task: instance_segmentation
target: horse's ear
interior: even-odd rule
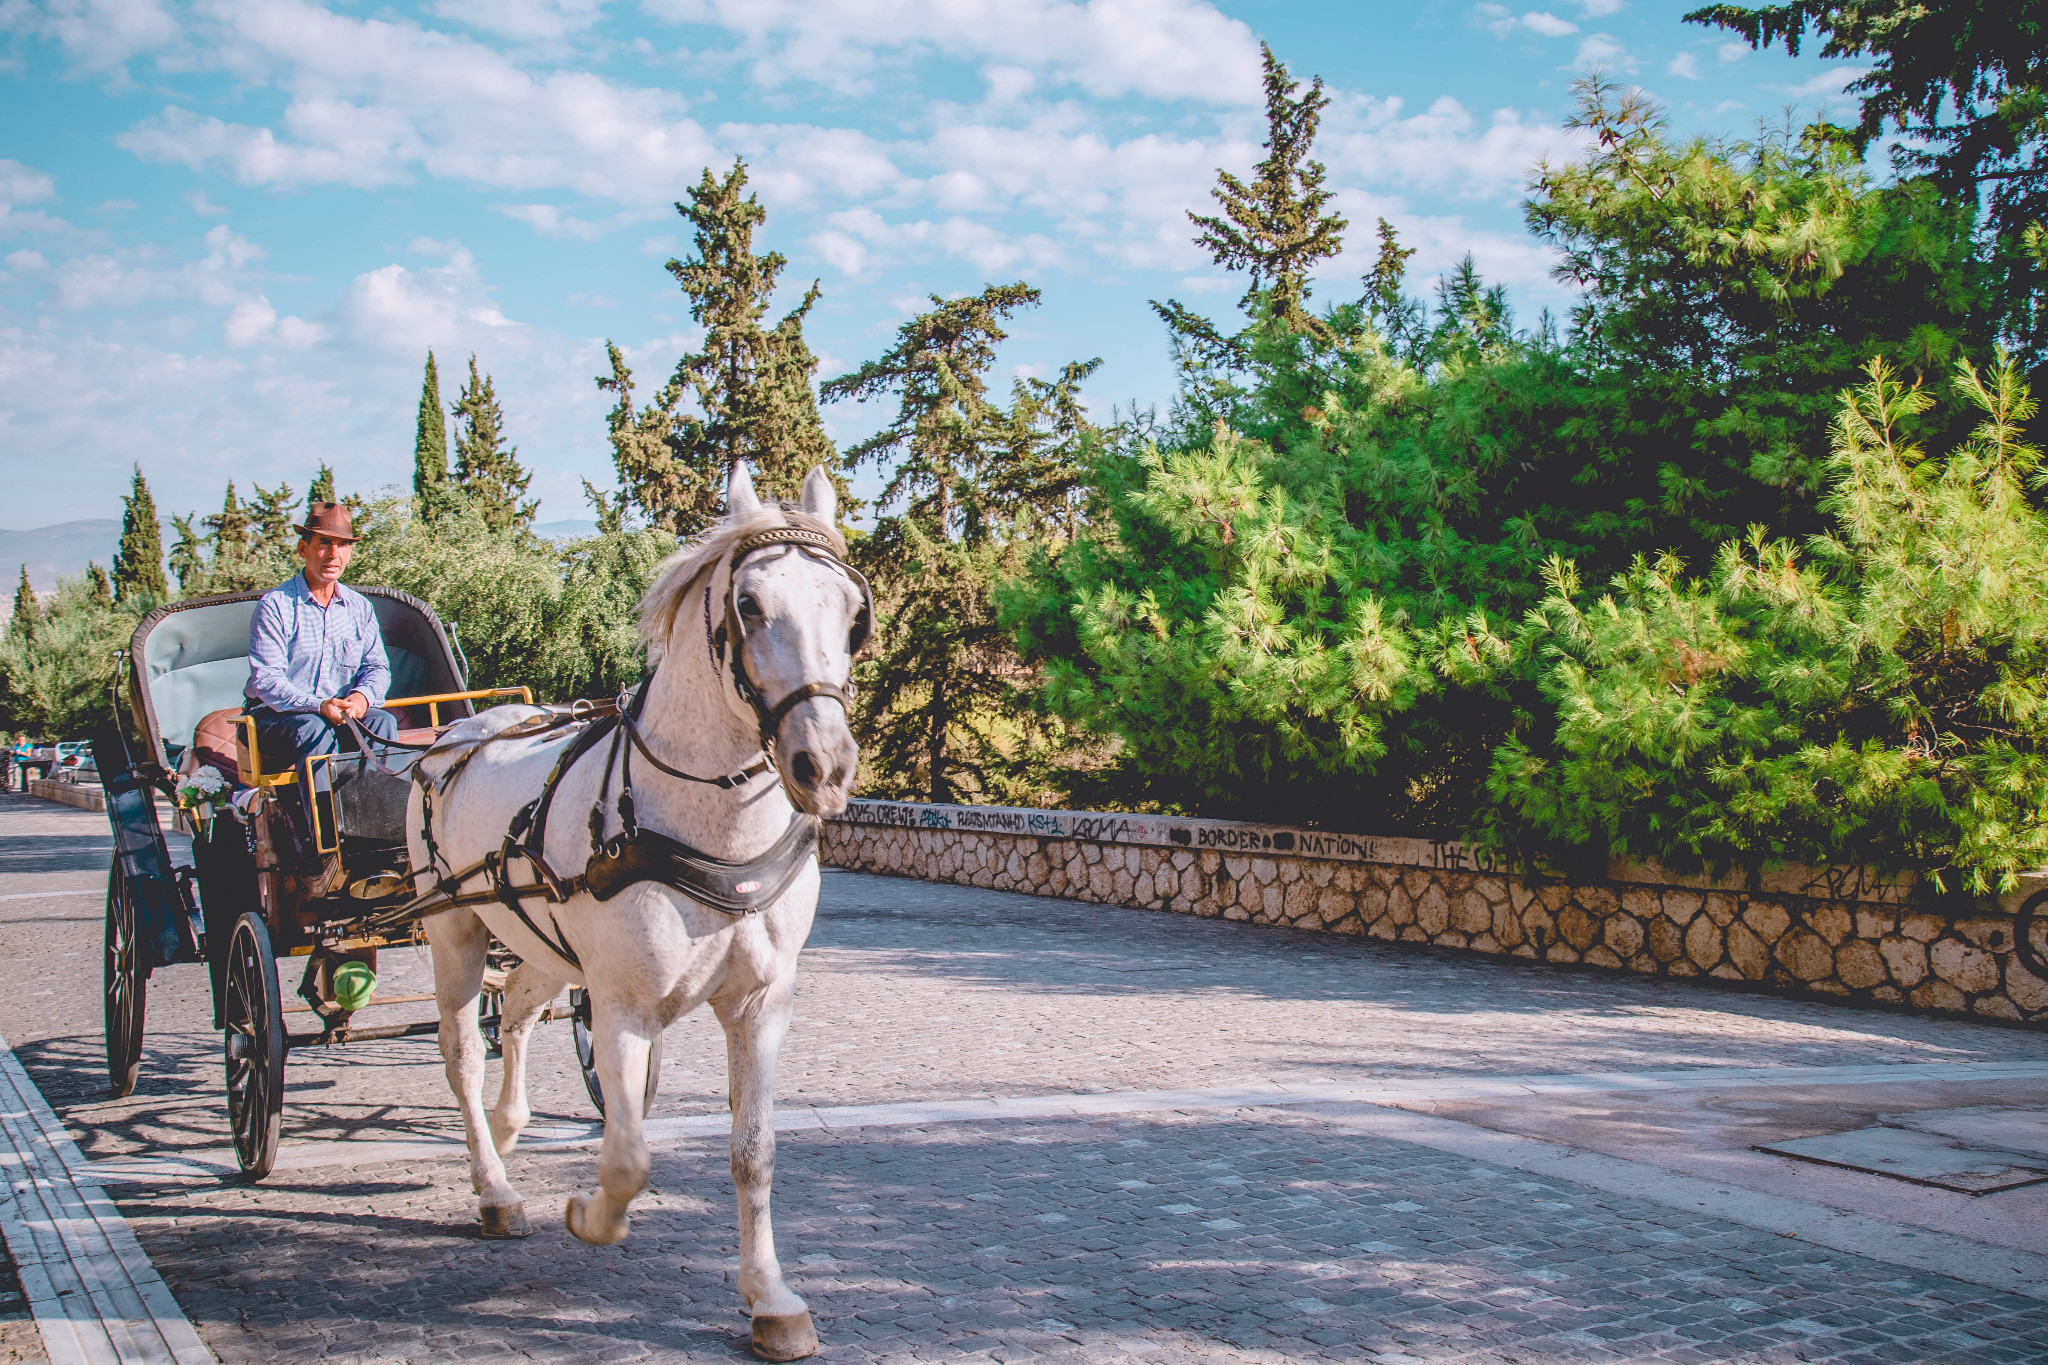
[[[730,474],[727,493],[728,516],[736,522],[759,512],[762,508],[743,460],[734,460]]]
[[[836,489],[824,465],[817,465],[810,472],[802,485],[800,507],[802,511],[832,526],[836,519]]]

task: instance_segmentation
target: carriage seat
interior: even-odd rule
[[[241,707],[212,711],[203,716],[196,727],[193,744],[199,762],[215,768],[234,785],[244,785],[242,744],[244,736]],[[296,762],[296,755],[266,743],[259,754],[262,770],[266,773],[289,771]],[[410,744],[431,743],[447,726],[435,728],[400,728],[397,733],[398,740]],[[407,717],[403,708],[391,711],[403,726]]]

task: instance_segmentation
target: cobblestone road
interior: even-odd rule
[[[1467,1360],[2048,1361],[2048,1304],[1617,1193],[1352,1131],[1311,1107],[785,1133],[775,1194],[784,1263],[817,1315],[829,1360]],[[784,1061],[783,1101],[833,1105],[1286,1082],[1723,1067],[2048,1060],[2042,1034],[1392,949],[1383,945],[957,888],[830,874]],[[521,1243],[481,1243],[459,1163],[424,1159],[290,1171],[260,1187],[188,1181],[112,1191],[200,1332],[225,1361],[720,1360],[745,1354],[731,1267],[737,1239],[720,1141],[664,1144],[627,1244],[588,1249],[559,1229],[561,1201],[593,1178],[588,1150],[522,1152],[511,1164],[541,1231]],[[98,1037],[99,899],[108,853],[103,817],[0,796],[0,1029],[90,1156],[217,1149],[224,1141],[217,1037],[207,1031],[201,969],[172,968],[153,982],[144,1081],[130,1101],[105,1103]],[[425,1041],[293,1056],[285,1142],[449,1132],[452,1126],[433,1045]],[[688,1019],[670,1034],[659,1115],[720,1109],[722,1059],[709,1021]],[[537,1124],[590,1116],[559,1031],[537,1048]],[[386,990],[424,986],[424,964],[387,953]],[[1935,1086],[1918,1104],[1971,1102]]]

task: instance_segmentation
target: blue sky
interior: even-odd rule
[[[323,458],[362,493],[408,479],[420,366],[430,345],[440,357],[446,398],[471,352],[493,376],[547,519],[585,517],[579,479],[612,484],[598,375],[607,337],[623,346],[645,391],[657,387],[695,335],[664,261],[688,243],[672,207],[704,167],[747,156],[791,296],[816,277],[825,292],[808,332],[829,376],[879,352],[923,298],[1023,278],[1045,291],[1003,352],[1002,376],[1100,355],[1091,405],[1165,402],[1172,388],[1165,343],[1145,301],[1168,296],[1223,312],[1240,292],[1192,245],[1184,211],[1205,208],[1217,166],[1245,171],[1260,155],[1259,41],[1333,92],[1319,149],[1352,229],[1321,290],[1355,293],[1381,214],[1414,246],[1420,284],[1472,251],[1488,278],[1507,282],[1524,317],[1567,301],[1519,216],[1528,167],[1574,149],[1562,127],[1573,77],[1596,66],[1655,94],[1679,131],[1749,132],[1759,119],[1852,107],[1838,92],[1855,65],[1750,52],[1651,0],[1560,0],[1537,9],[1495,3],[1224,0],[437,0],[420,6],[292,0],[0,0],[0,527],[114,515],[137,460],[166,512],[217,508],[224,481],[304,484]],[[842,444],[881,424],[882,411],[841,404],[826,419]]]

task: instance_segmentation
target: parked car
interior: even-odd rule
[[[52,775],[76,781],[98,781],[98,774],[90,743],[86,741],[65,741],[54,745]]]

